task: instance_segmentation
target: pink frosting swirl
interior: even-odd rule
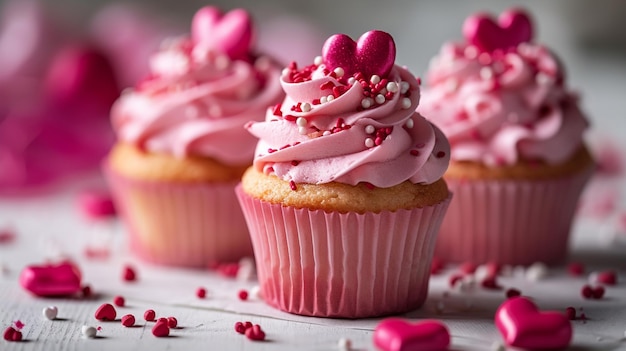
[[[330,72],[321,62],[297,72],[294,66],[284,70],[280,82],[287,95],[283,103],[267,111],[266,121],[248,124],[249,131],[260,139],[256,151],[254,165],[260,172],[273,173],[284,180],[299,183],[319,184],[337,182],[355,185],[362,181],[378,187],[390,187],[408,180],[414,183],[432,183],[440,179],[447,168],[449,160],[449,145],[442,132],[414,111],[419,102],[419,85],[416,79],[405,69],[395,65],[386,78],[375,76],[369,82],[357,75],[346,80],[341,73]],[[307,79],[292,79],[308,75]]]
[[[452,160],[460,161],[464,160],[480,162],[490,166],[515,164],[519,159],[539,159],[551,164],[558,164],[568,159],[582,146],[582,134],[589,124],[578,106],[578,96],[565,89],[563,69],[559,61],[547,48],[535,44],[523,43],[507,52],[481,53],[472,45],[450,43],[444,45],[439,55],[433,59],[427,74],[429,87],[424,89],[422,101],[418,111],[439,126],[448,138],[452,149]]]
[[[280,67],[265,55],[247,60],[233,60],[215,50],[194,44],[188,37],[167,43],[150,60],[151,77],[132,90],[124,93],[112,108],[112,122],[119,139],[151,152],[168,153],[180,158],[192,155],[212,157],[228,165],[245,165],[252,161],[256,140],[242,127],[251,120],[262,120],[267,108],[281,100],[284,95],[279,85]]]

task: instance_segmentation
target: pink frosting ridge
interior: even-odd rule
[[[480,162],[491,166],[515,164],[519,159],[539,159],[553,165],[566,161],[582,146],[583,133],[589,124],[578,106],[578,97],[566,88],[563,68],[557,57],[545,47],[527,41],[489,51],[472,44],[480,41],[480,35],[493,37],[516,29],[505,19],[525,17],[524,12],[511,10],[501,15],[499,24],[487,29],[481,28],[472,33],[473,25],[484,24],[484,14],[467,18],[464,28],[466,43],[445,43],[439,54],[432,60],[427,74],[428,86],[424,91],[418,111],[441,128],[450,141],[452,151],[451,160]]]
[[[256,150],[254,166],[267,174],[272,173],[284,180],[299,183],[320,184],[332,182],[339,182],[354,185],[363,182],[379,187],[390,187],[408,180],[414,183],[432,183],[441,178],[447,168],[449,160],[449,145],[443,133],[415,111],[420,99],[419,83],[407,69],[392,64],[388,73],[381,77],[377,75],[365,76],[360,70],[349,76],[342,67],[334,67],[328,64],[328,53],[326,58],[317,57],[314,64],[298,69],[295,63],[284,69],[280,82],[287,95],[283,103],[267,110],[265,122],[250,123],[247,128],[260,139]],[[386,32],[371,31],[363,35],[359,43],[367,36],[375,36],[382,33],[392,39]],[[393,55],[395,60],[395,45]]]
[[[281,100],[284,95],[278,82],[280,68],[270,57],[252,54],[250,48],[251,29],[250,19],[244,10],[235,10],[223,15],[215,8],[205,7],[197,12],[192,25],[192,35],[165,41],[160,50],[150,58],[150,76],[134,88],[125,92],[112,108],[112,122],[119,139],[151,152],[166,153],[182,158],[191,155],[211,157],[229,165],[245,165],[251,162],[257,140],[242,127],[251,120],[262,120],[267,108]],[[234,36],[235,31],[242,35]]]

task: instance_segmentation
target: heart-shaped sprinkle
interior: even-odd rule
[[[95,318],[100,321],[111,321],[115,320],[116,316],[116,311],[114,307],[110,304],[106,303],[100,306],[95,313]]]
[[[375,30],[364,33],[355,43],[349,36],[343,34],[336,34],[327,39],[322,50],[322,56],[324,64],[331,70],[341,67],[344,71],[344,77],[349,77],[358,72],[362,73],[367,79],[373,75],[377,75],[380,77],[386,77],[394,66],[396,51],[395,43],[391,35],[382,31]]]
[[[68,262],[66,262],[56,265],[28,266],[21,272],[19,281],[21,286],[25,289],[38,296],[47,296],[47,297],[71,295],[81,291],[81,274],[76,266]]]
[[[244,59],[248,57],[253,36],[253,28],[252,21],[248,13],[242,9],[235,9],[223,15],[217,7],[207,6],[197,11],[192,21],[191,33],[193,42],[206,48],[218,50],[233,59]]]
[[[497,50],[501,50],[506,51],[532,39],[533,32],[531,20],[525,12],[516,9],[512,9],[502,13],[496,23],[490,15],[482,13],[471,16],[466,19],[463,26],[463,34],[467,41],[483,52],[491,53]]]
[[[540,311],[534,303],[528,299],[523,297],[515,297],[505,301],[498,309],[495,316],[495,322],[507,345],[527,349],[557,349],[566,348],[570,343],[572,336],[572,328],[570,320],[564,313],[556,311]]]
[[[169,336],[170,330],[167,320],[158,320],[152,328],[152,334],[157,337],[165,337]]]
[[[430,351],[447,350],[450,344],[450,335],[446,326],[441,322],[434,320],[424,321],[413,324],[401,319],[395,318],[391,318],[381,321],[376,327],[374,333],[374,344],[383,351],[398,351],[419,350]]]
[[[58,314],[58,308],[55,306],[48,306],[43,308],[42,313],[45,318],[49,320],[55,320]]]
[[[130,327],[134,326],[136,320],[135,319],[134,315],[130,314],[126,314],[128,315],[124,315],[121,320],[122,325],[126,327]]]
[[[13,327],[7,327],[4,332],[3,335],[4,340],[9,341],[13,341],[13,338],[16,331]]]

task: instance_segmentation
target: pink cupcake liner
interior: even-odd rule
[[[246,224],[234,192],[237,182],[215,183],[194,183],[156,182],[133,180],[118,174],[105,165],[105,172],[118,209],[129,233],[131,252],[141,258],[150,262],[167,265],[204,268],[217,262],[232,262],[253,254]]]
[[[593,173],[592,167],[573,175],[557,179],[528,181],[500,180],[486,180],[482,181],[446,179],[450,190],[455,196],[442,223],[434,255],[445,262],[466,262],[483,263],[492,262],[511,265],[528,265],[538,261],[551,265],[561,263],[565,260],[568,252],[568,242],[571,226],[582,189]]]
[[[408,312],[421,306],[426,298],[429,280],[430,268],[436,235],[451,197],[434,206],[391,212],[357,214],[293,208],[265,202],[249,196],[238,186],[236,191],[249,227],[257,264],[257,272],[262,295],[269,305],[284,311],[296,314],[321,317],[360,318],[387,315]]]

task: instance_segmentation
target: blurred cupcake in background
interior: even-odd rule
[[[245,223],[234,194],[234,189],[244,171],[252,162],[256,139],[242,127],[249,121],[263,119],[268,106],[276,104],[284,97],[278,81],[281,69],[270,57],[255,52],[252,47],[254,34],[251,18],[245,10],[237,9],[223,14],[215,7],[206,7],[199,10],[193,18],[190,35],[166,40],[150,60],[150,76],[123,94],[112,109],[111,118],[118,140],[104,163],[116,202],[130,234],[131,251],[145,260],[161,264],[196,267],[204,267],[215,262],[234,261],[253,254]]]
[[[579,106],[579,97],[568,88],[564,69],[558,57],[544,46],[533,42],[534,28],[527,13],[512,8],[493,20],[488,14],[476,14],[467,18],[463,26],[464,42],[444,44],[440,52],[432,61],[427,73],[427,84],[418,111],[442,129],[451,143],[451,164],[445,176],[454,197],[439,234],[435,256],[446,261],[483,263],[490,262],[527,265],[538,261],[550,264],[562,263],[567,255],[569,234],[579,195],[593,172],[594,163],[583,140],[588,121]]]

